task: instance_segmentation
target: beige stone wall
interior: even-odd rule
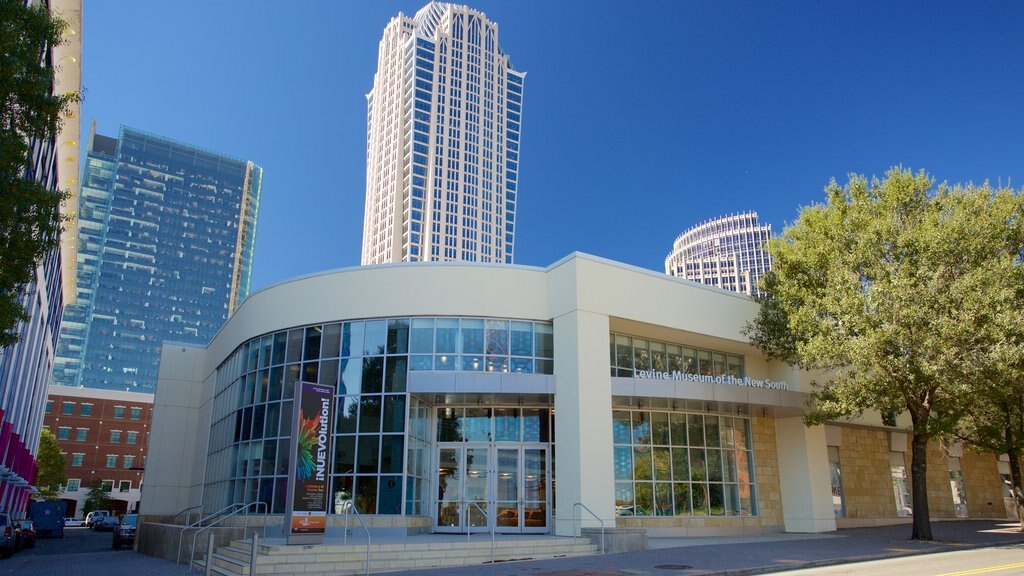
[[[842,439],[839,448],[839,460],[846,515],[848,519],[896,517],[896,510],[889,461],[889,436],[887,431],[855,427],[842,427]]]
[[[1003,498],[1002,483],[998,470],[997,459],[993,454],[976,452],[965,448],[961,461],[967,495],[968,511],[970,518],[988,518],[1003,519],[1007,518],[1007,513]]]
[[[938,442],[933,441],[928,444],[927,455],[927,481],[928,501],[931,520],[956,518],[950,482],[947,457]],[[908,476],[911,470],[910,465],[912,459],[912,435],[908,434],[908,450],[906,454]],[[913,496],[913,486],[911,482],[911,493]]]
[[[758,506],[758,515],[751,517],[722,516],[684,517],[616,517],[616,527],[646,527],[650,536],[656,536],[664,534],[702,536],[727,535],[752,535],[781,532],[783,528],[783,514],[774,421],[769,418],[751,417]]]

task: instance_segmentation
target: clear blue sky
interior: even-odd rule
[[[659,271],[676,235],[702,219],[754,209],[779,233],[804,205],[820,201],[830,177],[844,183],[849,172],[880,176],[893,164],[929,171],[938,181],[1024,184],[1024,2],[1012,1],[648,1],[478,1],[469,4],[500,24],[500,43],[518,69],[527,71],[515,263],[544,266],[572,252],[581,251]],[[83,127],[95,118],[100,133],[115,136],[121,123],[256,162],[265,168],[252,288],[256,289],[295,276],[359,263],[365,182],[366,93],[371,89],[380,36],[390,17],[401,11],[412,15],[424,2],[346,1],[84,0],[83,64]]]

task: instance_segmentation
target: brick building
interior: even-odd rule
[[[82,509],[91,486],[98,481],[109,494],[112,510],[121,513],[138,510],[152,416],[153,395],[149,394],[56,386],[50,386],[47,400],[43,427],[53,432],[65,457],[67,484],[60,497],[67,502],[69,516],[84,517]]]

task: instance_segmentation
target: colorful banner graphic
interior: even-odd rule
[[[293,429],[293,446],[292,503],[289,524],[291,534],[324,534],[326,527],[326,516],[329,504],[328,495],[332,454],[331,439],[333,424],[334,386],[303,382],[296,385],[295,410]]]

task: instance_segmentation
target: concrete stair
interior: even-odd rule
[[[370,572],[374,573],[490,563],[491,559],[491,537],[476,535],[468,543],[465,536],[439,535],[423,535],[370,543]],[[328,542],[313,546],[303,545],[287,546],[282,539],[260,540],[257,549],[256,574],[280,576],[294,574],[305,576],[330,576],[364,574],[366,570],[366,541],[355,542],[350,539],[348,544]],[[598,547],[585,538],[519,536],[500,535],[495,539],[494,558],[495,562],[588,555],[598,553]],[[234,540],[227,546],[218,548],[213,554],[211,572],[223,576],[250,576],[251,540]],[[206,558],[195,561],[193,568],[206,572]]]

